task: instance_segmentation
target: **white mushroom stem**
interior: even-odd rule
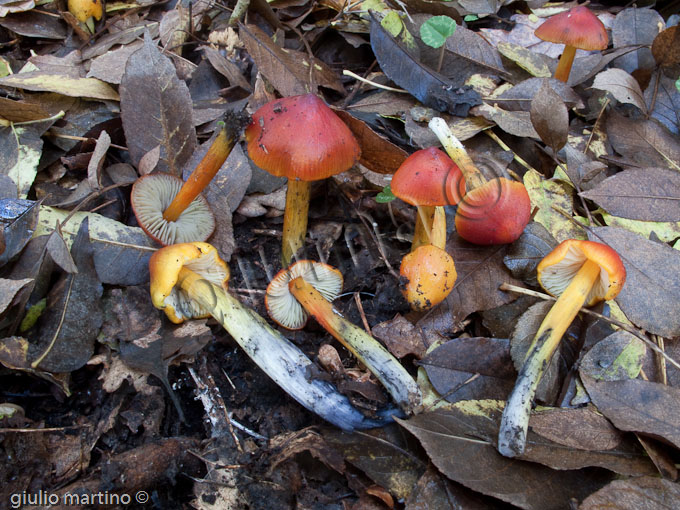
[[[591,260],[586,260],[544,319],[529,348],[515,385],[508,399],[503,413],[499,432],[498,449],[501,454],[508,457],[523,455],[526,445],[526,439],[532,403],[538,384],[554,353],[562,337],[582,306],[586,301],[591,290],[600,275],[600,266]]]
[[[465,179],[468,191],[475,189],[483,185],[487,182],[481,172],[476,166],[470,157],[462,144],[453,133],[444,119],[439,117],[435,117],[430,120],[428,126],[437,137],[447,153],[460,169]]]
[[[419,247],[426,244],[431,244],[439,248],[444,249],[446,241],[446,219],[444,207],[439,206],[417,206],[416,221],[411,251],[415,250]]]
[[[352,406],[347,398],[341,394],[328,382],[309,378],[308,371],[312,363],[300,350],[267,324],[265,320],[221,288],[209,282],[196,273],[183,267],[179,272],[178,284],[189,297],[211,312],[212,316],[222,325],[258,366],[286,392],[302,405],[338,427],[350,431],[355,428],[366,428],[380,426],[383,422],[368,419]]]
[[[376,340],[362,329],[343,318],[321,294],[310,284],[301,277],[297,277],[289,283],[290,291],[305,309],[312,316],[332,335],[348,349],[375,375],[392,397],[408,414],[418,410],[422,403],[422,395],[417,384],[399,361]]]

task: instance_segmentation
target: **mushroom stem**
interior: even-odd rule
[[[222,288],[206,280],[195,272],[183,267],[179,272],[178,283],[190,298],[211,312],[212,316],[221,324],[259,367],[285,391],[303,406],[342,429],[350,431],[355,428],[368,428],[383,425],[386,419],[378,420],[369,420],[352,406],[347,398],[336,390],[329,382],[308,378],[308,371],[312,363],[300,350],[267,324],[260,316],[237,300]]]
[[[213,141],[207,152],[201,161],[186,181],[163,214],[163,218],[167,221],[173,222],[177,220],[181,214],[201,192],[205,189],[224,163],[235,144],[237,136],[224,123],[221,130]]]
[[[538,384],[554,353],[562,337],[582,306],[586,301],[594,284],[600,276],[599,264],[587,259],[572,280],[545,317],[529,348],[515,385],[508,399],[503,413],[499,432],[498,449],[503,456],[512,457],[522,455],[524,451],[532,401]]]
[[[321,294],[310,284],[301,277],[297,277],[289,282],[289,289],[293,295],[309,314],[313,316],[323,328],[339,341],[376,376],[397,403],[408,413],[417,411],[422,403],[422,396],[417,384],[403,366],[376,340],[360,328],[343,318]]]
[[[414,234],[411,251],[412,251],[425,244],[432,244],[443,250],[446,240],[446,220],[444,208],[440,206],[418,206],[417,210]]]
[[[299,249],[303,246],[307,228],[309,204],[311,192],[311,182],[294,179],[289,179],[287,192],[283,227],[281,260],[284,268],[288,266]]]
[[[576,48],[577,47],[566,45],[562,54],[559,60],[558,65],[556,69],[554,77],[562,82],[567,83],[575,56]]]
[[[452,132],[446,122],[441,117],[434,117],[428,124],[429,128],[433,131],[449,156],[459,167],[465,178],[468,191],[472,190],[481,186],[487,182],[485,178],[469,156],[463,145]]]

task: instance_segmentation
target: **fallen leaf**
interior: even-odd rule
[[[59,19],[45,12],[39,12],[35,10],[6,17],[2,12],[8,8],[3,5],[0,9],[0,25],[9,30],[23,36],[36,38],[57,40],[66,38],[67,32],[63,24]],[[29,5],[35,2],[15,2],[19,5]],[[6,2],[1,3],[6,4]]]
[[[532,125],[529,112],[519,111],[508,111],[486,104],[472,108],[473,115],[479,115],[497,124],[505,132],[518,137],[528,137],[538,139],[540,138],[538,134]]]
[[[504,504],[491,498],[485,497],[447,479],[437,471],[434,467],[430,466],[417,483],[405,504],[405,510],[426,510],[430,509],[445,510],[500,510]]]
[[[603,509],[618,510],[639,510],[643,508],[647,510],[666,510],[680,507],[680,485],[654,476],[646,476],[620,480],[615,480],[606,486],[587,497],[578,508],[578,510],[599,510]]]
[[[54,92],[68,96],[74,97],[105,100],[119,101],[120,98],[117,92],[106,83],[94,78],[72,78],[67,76],[51,74],[47,72],[39,71],[33,71],[24,73],[14,74],[0,79],[0,86],[40,92]]]
[[[176,69],[169,58],[162,55],[147,32],[144,37],[144,45],[129,57],[120,86],[121,100],[121,117],[130,155],[136,166],[143,156],[160,144],[161,153],[158,170],[179,176],[194,150],[196,146],[196,136],[193,123],[192,101],[186,84],[177,77]]]
[[[619,227],[634,233],[640,234],[643,238],[658,240],[662,242],[671,242],[680,236],[680,222],[661,222],[647,221],[631,220],[610,215],[603,211],[601,214],[605,224],[612,227]]]
[[[575,93],[573,89],[563,82],[553,78],[530,78],[516,84],[508,90],[504,90],[501,94],[492,98],[485,99],[486,102],[504,109],[508,111],[530,111],[532,99],[534,98],[544,83],[548,85],[553,92],[566,104],[568,108],[583,108],[583,103],[580,97]]]
[[[245,79],[239,67],[233,62],[224,56],[216,49],[207,46],[202,48],[203,51],[214,69],[229,80],[230,85],[234,86],[238,86],[248,91],[252,90],[250,83]]]
[[[490,71],[496,74],[506,73],[500,56],[497,50],[490,45],[486,40],[477,33],[462,26],[458,26],[452,36],[447,39],[445,44],[447,50],[455,55],[475,64],[482,67],[486,72]]]
[[[652,54],[657,64],[663,67],[670,67],[680,65],[680,30],[676,24],[663,30],[654,38],[651,49]]]
[[[591,156],[585,154],[568,143],[564,148],[566,154],[567,160],[566,172],[572,184],[578,189],[590,189],[604,178],[603,171],[607,169],[607,165],[602,162],[591,158]]]
[[[15,198],[26,199],[36,177],[43,147],[43,141],[41,137],[44,131],[50,127],[51,121],[23,126],[0,127],[0,174],[9,176],[16,185],[18,193]]]
[[[551,148],[555,154],[566,144],[569,127],[569,114],[566,106],[562,101],[560,97],[550,86],[547,80],[544,80],[531,102],[530,117],[533,126],[543,142]]]
[[[0,100],[0,111],[2,111],[2,117],[12,122],[22,122],[38,120],[46,118],[51,115],[39,105],[34,103],[23,101],[17,101],[7,98],[2,97]]]
[[[142,41],[138,41],[122,46],[118,49],[109,51],[93,59],[90,63],[90,68],[87,75],[88,78],[96,78],[105,82],[117,85],[121,83],[125,72],[125,67],[130,56],[143,46]]]
[[[425,341],[418,332],[418,328],[406,319],[401,314],[397,314],[393,319],[383,322],[372,327],[372,333],[374,337],[381,341],[392,354],[399,359],[411,354],[415,355],[419,359],[424,356],[427,348]]]
[[[628,319],[648,332],[670,338],[680,335],[680,316],[677,312],[680,308],[680,252],[662,243],[651,241],[621,228],[609,227],[590,228],[588,235],[590,240],[604,243],[616,251],[623,261],[627,275],[626,282],[616,300]]]
[[[19,280],[0,278],[0,315],[4,315],[8,308],[12,303],[16,294],[29,284],[35,281],[31,278],[27,278]]]
[[[550,60],[545,55],[531,51],[523,46],[509,42],[500,42],[497,46],[498,51],[505,57],[513,62],[533,76],[539,78],[549,78],[553,75],[549,65]]]
[[[612,94],[616,100],[622,103],[628,103],[637,106],[643,114],[647,115],[647,107],[640,86],[633,76],[621,69],[611,68],[597,74],[592,85],[593,88],[606,91]]]
[[[511,272],[514,277],[524,281],[529,285],[534,286],[538,286],[538,282],[536,274],[536,269],[540,261],[557,246],[558,243],[542,224],[532,221],[527,226],[517,240],[510,245],[503,259],[505,265]]]
[[[4,249],[0,254],[0,267],[3,266],[20,253],[31,238],[36,228],[38,217],[39,208],[37,202],[27,200],[11,199],[0,199],[0,226],[2,230]]]
[[[604,180],[593,189],[581,193],[582,196],[595,202],[609,213],[616,216],[636,220],[662,222],[675,222],[680,221],[680,172],[661,168],[628,169]]]
[[[680,90],[673,79],[668,77],[661,73],[654,73],[644,94],[645,100],[652,109],[651,113],[651,117],[656,119],[668,129],[672,133],[676,135],[680,134]]]
[[[595,379],[609,381],[625,379],[634,379],[639,375],[646,353],[646,346],[640,339],[625,331],[617,331],[598,342],[589,350],[580,362],[580,370]]]
[[[567,447],[576,449],[605,451],[617,448],[624,439],[623,433],[618,430],[601,414],[592,405],[574,409],[552,408],[546,408],[532,412],[530,424],[532,432],[549,440]]]
[[[639,69],[652,69],[655,64],[650,47],[659,33],[665,26],[665,22],[658,12],[652,9],[626,8],[617,14],[612,25],[612,42],[615,49],[633,45],[642,45],[643,47],[619,57],[615,62],[616,66],[629,73]]]

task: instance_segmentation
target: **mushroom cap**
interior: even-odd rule
[[[150,294],[155,307],[163,310],[171,321],[178,324],[188,319],[204,318],[211,315],[210,311],[204,309],[191,299],[177,284],[180,271],[184,266],[216,286],[226,289],[230,276],[229,268],[219,256],[217,251],[212,245],[202,242],[176,244],[162,248],[155,252],[149,260],[150,280]]]
[[[411,205],[418,206],[440,206],[457,204],[465,193],[465,180],[461,171],[451,158],[438,148],[432,147],[416,151],[404,161],[393,175],[390,185],[393,194]]]
[[[540,39],[585,50],[605,50],[609,42],[605,26],[587,7],[580,5],[549,18],[535,30],[534,34]]]
[[[297,277],[301,277],[318,291],[327,301],[333,301],[341,291],[343,283],[343,273],[329,265],[309,260],[301,260],[288,268],[279,271],[267,287],[265,295],[265,306],[272,320],[287,329],[295,330],[303,328],[307,321],[308,314],[289,290],[289,282]]]
[[[419,247],[405,256],[402,260],[400,271],[402,283],[402,293],[414,311],[422,311],[427,310],[438,304],[446,298],[453,288],[457,275],[453,259],[447,252],[435,246],[427,244]]]
[[[88,18],[93,17],[97,20],[102,19],[103,9],[102,0],[68,0],[68,10],[81,22],[86,22]]]
[[[455,223],[458,234],[464,239],[474,244],[487,245],[511,243],[519,237],[531,218],[531,204],[529,196],[523,184],[502,177],[497,179],[492,179],[485,184],[468,192],[458,206]]]
[[[215,219],[207,202],[201,194],[196,197],[175,222],[169,222],[163,218],[163,214],[183,185],[183,181],[179,178],[166,173],[157,173],[141,177],[134,183],[131,193],[131,202],[134,213],[141,228],[153,239],[164,245],[207,240],[213,232],[215,227]]]
[[[569,239],[562,242],[552,251],[542,259],[537,268],[538,281],[547,292],[556,297],[561,295],[586,260],[591,260],[600,266],[600,278],[593,286],[585,302],[589,306],[603,300],[610,300],[617,296],[626,281],[626,270],[618,254],[608,246],[597,242],[573,239]]]
[[[354,165],[360,155],[360,148],[350,129],[320,98],[313,94],[288,97],[272,101],[259,108],[252,116],[253,121],[245,131],[248,153],[254,163],[273,175],[306,181],[320,180],[347,170]]]

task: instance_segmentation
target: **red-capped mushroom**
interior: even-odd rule
[[[349,169],[358,160],[360,153],[359,145],[349,129],[340,119],[320,98],[313,94],[307,94],[272,101],[264,105],[253,114],[253,120],[245,133],[249,156],[255,164],[274,175],[288,177],[288,187],[284,217],[282,248],[282,265],[287,267],[295,254],[304,244],[309,206],[311,181],[320,180]]]
[[[390,185],[393,194],[404,201],[417,207],[417,215],[412,246],[412,251],[424,244],[431,244],[443,249],[446,241],[446,221],[443,206],[457,204],[465,193],[465,181],[459,168],[444,152],[434,147],[415,151],[404,161],[393,175]]]
[[[626,271],[618,254],[608,246],[595,242],[570,239],[561,243],[540,262],[537,269],[539,283],[551,294],[559,297],[541,324],[528,351],[514,388],[504,409],[499,433],[498,448],[500,453],[509,457],[520,455],[524,452],[532,401],[538,384],[562,337],[582,306],[590,306],[600,301],[613,299],[620,291],[626,281]]]
[[[462,144],[455,136],[442,118],[436,117],[429,122],[430,129],[436,134],[449,156],[458,166],[464,176],[468,191],[458,205],[455,221],[458,234],[464,239],[472,243],[486,245],[511,243],[516,240],[521,234],[531,218],[531,203],[527,192],[523,184],[511,181],[503,177],[487,181],[471,159]]]
[[[549,18],[535,30],[534,34],[540,39],[559,44],[566,44],[560,59],[554,77],[566,83],[568,79],[575,55],[576,49],[591,50],[605,50],[609,42],[606,29],[601,21],[584,5],[579,5],[567,11],[563,12]]]

